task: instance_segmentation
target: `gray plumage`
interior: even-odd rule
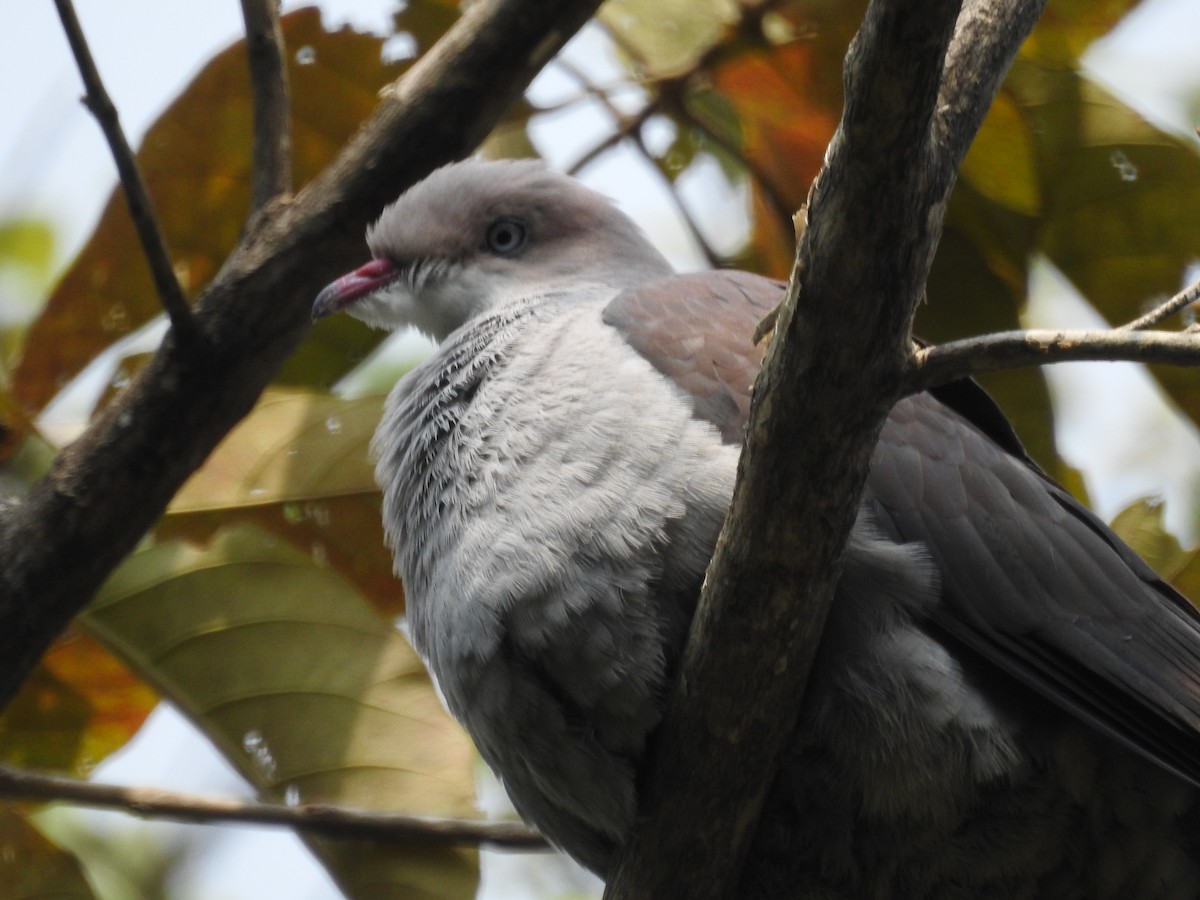
[[[396,384],[374,442],[386,530],[406,592],[410,631],[446,697],[525,817],[592,870],[604,874],[635,813],[638,765],[653,731],[732,489],[751,382],[760,360],[749,334],[781,295],[778,283],[740,272],[676,276],[633,223],[602,197],[535,162],[467,162],[440,169],[389,207],[367,236],[375,260],[321,292],[314,317],[343,309],[379,328],[416,326],[441,342],[437,353]],[[1199,891],[1193,785],[1200,779],[1200,626],[1195,612],[1107,529],[1028,461],[998,412],[975,386],[963,383],[898,403],[883,431],[793,745],[776,781],[744,878],[744,896],[859,898],[1192,898]]]

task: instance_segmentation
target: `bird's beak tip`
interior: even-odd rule
[[[339,308],[336,302],[336,291],[337,281],[323,288],[317,296],[311,310],[311,318],[314,323],[319,320],[337,312]]]

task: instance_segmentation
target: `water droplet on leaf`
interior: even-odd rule
[[[1139,172],[1137,167],[1121,150],[1114,150],[1110,155],[1110,162],[1117,171],[1122,181],[1127,182],[1132,182],[1137,180]]]

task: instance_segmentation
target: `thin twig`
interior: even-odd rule
[[[642,128],[650,117],[667,106],[687,125],[691,124],[741,160],[747,171],[761,183],[769,203],[785,224],[791,225],[792,213],[759,167],[705,124],[698,121],[687,109],[685,100],[689,86],[697,75],[711,68],[726,45],[735,38],[761,33],[762,18],[779,0],[761,0],[742,5],[738,20],[730,25],[686,70],[646,83],[645,87],[655,89],[655,94],[635,115],[626,115],[616,107],[608,93],[597,86],[582,72],[566,61],[560,61],[560,67],[578,83],[584,92],[602,104],[612,117],[615,128],[566,170],[574,176],[606,151],[627,139],[631,139],[639,151],[665,180],[671,199],[679,211],[693,238],[712,267],[721,266],[723,259],[710,244],[677,192],[674,183],[663,169],[661,162],[647,148],[642,137]],[[610,38],[632,59],[636,58],[634,48],[626,44],[620,34],[609,30]]]
[[[1139,331],[1148,329],[1200,300],[1200,280],[1199,279],[1152,311],[1118,328],[1119,331]]]
[[[57,10],[85,87],[84,104],[98,121],[108,143],[117,168],[131,216],[151,272],[158,295],[179,337],[193,337],[197,331],[184,293],[175,275],[169,252],[147,189],[134,155],[120,126],[117,110],[106,92],[82,31],[71,0],[54,0]]]
[[[568,174],[575,175],[606,151],[629,137],[638,135],[643,125],[656,110],[662,98],[658,95],[649,100],[636,114],[626,115],[615,105],[607,92],[602,90],[581,70],[565,59],[561,59],[556,62],[560,69],[575,81],[581,90],[601,104],[612,120],[615,127],[599,142],[587,151],[573,164],[566,170]]]
[[[661,161],[646,147],[641,130],[647,120],[660,106],[667,94],[660,93],[634,116],[627,116],[615,105],[607,94],[596,87],[586,74],[568,62],[562,61],[559,66],[578,83],[585,92],[596,99],[603,106],[613,121],[615,128],[605,140],[586,154],[569,170],[573,173],[585,166],[601,152],[624,138],[632,140],[637,149],[662,178],[672,200],[694,240],[700,248],[710,267],[718,267],[722,261],[699,228],[677,191],[674,183],[663,169]]]
[[[620,116],[614,129],[603,139],[587,151],[566,169],[567,173],[574,176],[584,169],[603,153],[633,135],[637,134],[646,121],[656,110],[656,100],[649,103],[633,116]]]
[[[662,78],[647,80],[642,85],[648,90],[656,90],[655,96],[635,115],[627,116],[616,110],[607,94],[596,91],[588,79],[576,69],[568,65],[563,66],[564,71],[576,78],[583,89],[593,94],[610,110],[617,125],[616,129],[587,151],[572,165],[566,169],[567,173],[575,175],[606,151],[639,132],[644,123],[668,101],[682,107],[682,100],[692,80],[712,67],[729,42],[749,34],[761,34],[762,18],[781,0],[759,0],[741,5],[738,19],[724,30],[721,36],[705,49],[686,70]],[[619,32],[608,29],[609,39],[632,59],[637,59],[636,49],[627,43]]]
[[[778,218],[786,233],[790,233],[792,226],[792,220],[796,210],[790,206],[783,191],[777,189],[765,168],[684,103],[679,105],[678,114],[682,119],[719,147],[737,158],[742,165],[758,183],[767,203]]]
[[[619,118],[620,114],[612,100],[612,93],[638,86],[636,82],[623,79],[606,86],[593,81],[577,66],[570,60],[561,56],[555,58],[551,64],[575,81],[581,92],[558,103],[536,108],[539,113],[545,113],[562,111],[589,99],[595,100],[603,104],[609,112]]]
[[[412,816],[362,811],[317,804],[287,805],[254,803],[206,797],[156,789],[101,784],[33,773],[0,766],[0,796],[49,802],[56,801],[119,810],[135,815],[204,824],[228,822],[291,827],[330,837],[383,839],[460,846],[487,846],[518,850],[547,850],[547,844],[541,835],[521,824]]]
[[[1074,361],[1130,361],[1185,366],[1200,366],[1200,335],[1186,332],[1136,331],[1122,328],[1092,331],[1029,330],[994,333],[916,350],[904,380],[904,394],[911,394],[961,378],[990,371]]]
[[[254,166],[252,210],[258,210],[271,200],[291,191],[292,184],[292,145],[289,124],[289,92],[286,65],[284,61],[284,42],[279,20],[279,0],[241,0],[246,32],[246,44],[254,101]]]
[[[675,183],[664,169],[661,160],[654,156],[645,145],[642,135],[638,132],[631,136],[635,146],[662,180],[669,197],[679,213],[693,240],[699,247],[710,268],[719,268],[723,262],[722,258],[711,245],[680,195]]]

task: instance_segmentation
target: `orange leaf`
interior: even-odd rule
[[[0,718],[0,758],[13,765],[85,776],[99,761],[121,747],[135,734],[157,702],[156,693],[91,637],[72,627],[57,640]]]

